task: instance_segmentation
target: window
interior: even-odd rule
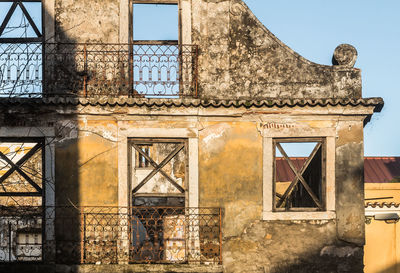
[[[125,253],[129,253],[129,262],[134,263],[181,263],[208,264],[221,263],[222,234],[221,225],[221,210],[217,208],[199,208],[198,165],[198,130],[195,125],[183,128],[132,127],[131,123],[119,122],[118,141],[123,145],[118,145],[119,191],[119,206],[130,208],[129,219],[124,226],[129,233],[125,235],[127,239],[125,246],[118,248]],[[184,189],[184,194],[168,180],[169,179],[158,171],[154,175],[151,180],[145,182],[141,188],[136,188],[152,171],[158,169],[162,170]],[[150,162],[150,168],[139,168],[135,161],[140,153]],[[148,157],[140,147],[151,144]],[[161,183],[153,184],[158,179]],[[159,185],[158,189],[153,185]]]
[[[162,41],[168,41],[175,42],[177,45],[179,38],[179,25],[178,4],[169,4],[162,2],[155,4],[142,4],[144,1],[133,1],[133,41],[145,41],[149,42]]]
[[[132,24],[131,33],[133,44],[133,64],[132,68],[133,82],[133,94],[136,96],[152,98],[159,97],[168,97],[177,98],[181,96],[196,93],[197,84],[196,86],[195,74],[197,63],[197,47],[188,44],[188,37],[182,37],[181,24],[180,19],[183,14],[178,7],[178,1],[168,0],[133,0]],[[191,12],[187,10],[186,13]]]
[[[132,190],[133,198],[138,195],[143,194],[152,194],[159,195],[180,194],[184,197],[186,181],[186,168],[187,164],[186,147],[186,140],[180,139],[134,139],[130,141],[132,149],[132,161],[138,161],[131,165],[136,167],[132,171]]]
[[[42,229],[41,220],[43,216],[43,206],[44,162],[44,148],[45,142],[44,138],[0,138],[0,226],[5,227],[0,231],[7,242],[5,246],[0,247],[0,252],[7,253],[0,258],[0,262],[31,261],[40,261],[42,258],[42,244],[34,245],[30,231]],[[16,243],[18,248],[12,248],[12,252],[3,250],[11,249]]]
[[[47,261],[53,261],[54,246],[50,244],[41,247],[49,241],[54,241],[54,207],[55,203],[54,162],[54,129],[46,127],[2,127],[0,131],[0,228],[2,240],[0,250],[4,255],[0,257],[0,262],[35,261],[42,261],[45,256]],[[26,242],[26,233],[30,236],[28,246]],[[38,234],[38,240],[34,239],[34,234]]]
[[[149,158],[150,154],[150,150],[152,146],[152,144],[140,145],[140,144],[136,147],[140,148],[143,153],[143,154],[138,152],[137,150],[136,155],[136,168],[146,168],[150,167],[150,161],[146,158]],[[148,156],[146,156],[142,155],[144,154]]]
[[[332,219],[336,218],[335,207],[335,154],[336,150],[335,143],[335,128],[310,128],[301,123],[294,122],[287,123],[268,122],[262,125],[263,143],[263,220],[317,220]]]
[[[132,161],[136,161],[130,165],[135,167],[132,171],[132,202],[131,239],[130,260],[135,263],[158,262],[172,263],[177,262],[183,262],[187,259],[185,237],[185,204],[187,157],[187,141],[183,139],[132,139],[130,142],[132,154]]]
[[[0,96],[12,96],[25,97],[40,96],[42,92],[42,43],[43,39],[42,22],[42,5],[41,0],[32,0],[28,1],[0,1]]]
[[[289,138],[285,139],[274,139],[273,142],[275,154],[274,167],[274,191],[275,195],[274,202],[274,211],[321,211],[325,210],[325,142],[323,138],[311,138],[307,139],[297,138]]]

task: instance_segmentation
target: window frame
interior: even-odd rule
[[[182,44],[182,14],[181,16],[182,9],[180,5],[180,1],[178,0],[129,0],[130,9],[129,7],[130,13],[130,31],[129,35],[130,43],[135,44],[144,44],[148,43],[153,44],[158,44],[162,45],[166,44],[171,45],[177,45]],[[135,4],[166,5],[176,5],[178,9],[178,40],[133,40],[134,34],[134,25],[133,18],[134,6]]]
[[[263,143],[263,211],[262,220],[327,220],[336,218],[335,205],[335,140],[336,132],[334,128],[309,128],[294,122],[293,123],[277,124],[276,122],[267,123],[262,127]],[[303,210],[299,211],[274,211],[274,204],[275,193],[274,184],[274,170],[275,152],[274,139],[297,139],[302,142],[306,139],[324,139],[325,143],[325,156],[326,160],[325,169],[325,190],[323,195],[325,195],[324,210],[318,211]]]
[[[289,138],[273,138],[273,147],[274,155],[273,163],[274,161],[273,174],[273,193],[275,198],[276,196],[276,183],[279,181],[276,181],[277,170],[276,159],[277,159],[276,155],[277,143],[281,144],[282,143],[321,143],[321,147],[317,150],[321,149],[322,156],[321,161],[321,184],[322,192],[319,200],[321,207],[316,206],[314,207],[293,207],[288,209],[282,208],[277,208],[276,203],[276,198],[273,199],[273,211],[276,212],[304,211],[326,211],[326,141],[324,137],[310,138],[294,137]],[[310,161],[315,157],[315,153],[311,159],[310,158],[310,154],[307,158],[306,162],[310,159]],[[302,183],[298,180],[297,180],[296,184]],[[304,174],[298,173],[302,176]],[[286,162],[288,161],[284,158]]]
[[[10,0],[3,0],[2,2],[8,2],[13,3],[6,15],[6,16],[2,22],[0,22],[0,31],[3,32],[8,23],[15,11],[15,7],[13,10],[14,5],[16,7],[19,5],[22,11],[31,25],[37,37],[33,37],[19,38],[21,37],[0,38],[0,43],[33,43],[37,42],[38,43],[42,43],[46,41],[45,34],[45,19],[44,17],[46,13],[45,1],[39,0],[22,0],[18,2]],[[33,20],[29,10],[24,6],[24,3],[31,3],[41,3],[41,22],[42,24],[41,29],[38,28]]]
[[[43,170],[42,200],[43,214],[42,223],[43,233],[41,238],[42,250],[42,260],[37,262],[55,262],[55,227],[54,225],[55,215],[54,211],[55,203],[55,131],[53,127],[0,127],[0,138],[12,138],[19,139],[26,138],[24,139],[41,138],[44,142],[44,150],[42,150]]]
[[[153,197],[185,197],[185,208],[188,204],[188,165],[189,160],[188,155],[188,138],[140,138],[132,137],[128,138],[129,148],[129,154],[128,165],[130,169],[128,171],[130,187],[130,191],[131,195],[130,200],[136,196],[138,197],[142,196]],[[157,144],[169,144],[167,143],[175,144],[179,144],[183,145],[183,149],[165,163],[167,164],[181,152],[185,153],[185,179],[183,182],[183,186],[179,186],[176,181],[168,183],[172,183],[181,193],[142,193],[138,192],[140,189],[136,192],[134,191],[135,187],[133,185],[133,178],[138,171],[145,170],[155,171],[161,175],[161,176],[168,177],[170,181],[174,179],[165,174],[166,175],[162,174],[163,168],[156,170],[156,167],[151,165],[150,161],[147,161],[148,165],[144,166],[138,165],[137,158],[141,156],[138,152],[133,146],[133,143],[139,147],[143,145],[150,146],[154,147]],[[153,159],[151,153],[146,155],[153,160],[156,165],[160,166],[163,162],[157,162]]]

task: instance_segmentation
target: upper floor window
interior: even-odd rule
[[[31,0],[27,1],[0,1],[0,96],[5,96],[12,97],[17,96],[21,97],[40,96],[42,92],[42,43],[43,39],[42,20],[42,5],[41,0]]]
[[[134,93],[147,97],[178,97],[182,94],[184,89],[190,90],[192,82],[193,64],[193,52],[192,47],[180,45],[180,15],[177,1],[159,0],[144,1],[142,0],[133,0],[132,25],[133,49],[133,83]]]
[[[0,42],[4,43],[5,42],[15,43],[22,42],[42,42],[42,5],[41,0],[35,0],[25,1],[0,1]]]
[[[177,45],[179,38],[179,16],[177,3],[168,3],[157,1],[160,3],[148,4],[156,1],[133,1],[133,41],[147,41],[153,43],[157,41],[168,41],[175,42]]]

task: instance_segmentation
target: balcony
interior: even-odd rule
[[[114,97],[123,96],[147,98],[162,98],[197,97],[197,70],[198,48],[194,45],[179,45],[175,43],[147,44],[137,42],[133,44],[82,44],[50,43],[0,44],[0,97],[31,97],[54,96],[73,96],[80,97],[109,96]]]
[[[2,238],[0,248],[0,263],[25,262],[50,262],[42,259],[48,256],[44,250],[48,252],[52,245],[51,241],[46,241],[50,223],[54,223],[55,241],[53,253],[56,253],[56,264],[118,264],[122,263],[141,264],[194,264],[217,265],[222,263],[221,250],[222,246],[221,209],[217,208],[150,207],[133,207],[129,208],[113,207],[47,207],[44,215],[42,207],[10,207],[0,206],[0,237]]]

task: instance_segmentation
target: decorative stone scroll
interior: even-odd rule
[[[332,61],[334,66],[335,65],[339,65],[349,67],[354,67],[354,65],[357,59],[357,51],[352,45],[346,44],[339,44],[341,45],[337,46],[334,52]]]

